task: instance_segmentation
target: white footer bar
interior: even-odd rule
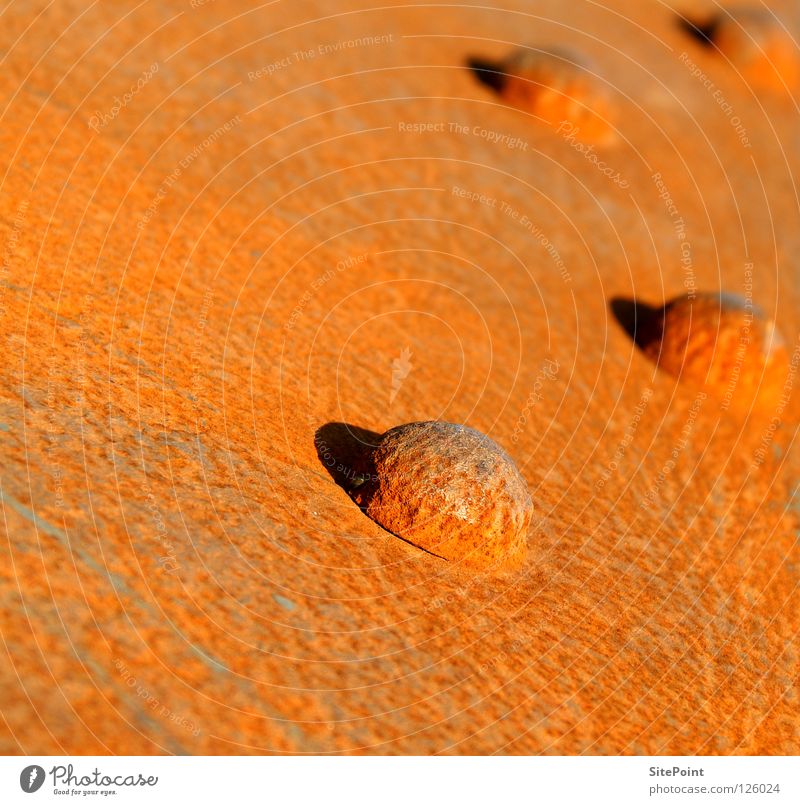
[[[612,803],[616,805],[651,803],[773,803],[800,804],[800,759],[780,757],[436,757],[0,757],[0,803],[86,802],[145,803],[257,803],[349,805],[533,805],[540,803]]]

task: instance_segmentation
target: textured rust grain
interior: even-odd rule
[[[2,5],[0,87],[0,339],[0,505],[0,751],[36,754],[400,753],[797,754],[800,695],[797,398],[742,422],[653,364],[608,312],[611,298],[670,300],[685,290],[684,247],[689,242],[693,286],[743,293],[749,262],[754,295],[794,352],[800,330],[797,107],[782,85],[758,96],[723,57],[679,28],[677,11],[657,2],[566,3],[561,0],[464,5],[285,2],[14,2]],[[438,559],[392,535],[360,511],[344,489],[354,449],[337,423],[355,423],[350,440],[362,445],[399,423],[439,419],[468,424],[509,450],[536,503],[524,563],[512,574],[481,573]],[[618,139],[589,153],[488,89],[463,67],[472,53],[494,61],[528,42],[587,55],[615,92]],[[681,56],[685,52],[732,107],[730,117]],[[114,108],[156,60],[160,69],[113,115]],[[797,39],[799,8],[783,3],[779,16]],[[735,114],[746,129],[749,149],[730,119]],[[629,183],[611,182],[600,161]]]

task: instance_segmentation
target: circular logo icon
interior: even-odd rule
[[[29,765],[23,769],[20,775],[20,785],[23,791],[27,793],[32,793],[38,791],[45,779],[45,771],[40,765]]]

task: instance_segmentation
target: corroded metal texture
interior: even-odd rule
[[[689,289],[743,293],[745,280],[795,356],[800,305],[792,266],[799,251],[797,107],[782,85],[756,89],[717,51],[692,37],[663,3],[514,3],[444,6],[242,2],[48,3],[5,3],[0,29],[2,121],[0,128],[0,437],[2,441],[0,569],[0,751],[31,753],[797,753],[799,653],[797,404],[791,383],[776,404],[742,418],[652,363],[617,320],[608,302],[619,297],[660,305]],[[364,514],[344,489],[349,440],[368,445],[397,424],[428,420],[465,423],[506,447],[535,501],[525,561],[512,575],[469,571],[402,542]],[[601,74],[615,104],[614,144],[594,147],[498,97],[467,66],[475,53],[495,62],[524,42],[582,53]],[[797,9],[787,4],[786,25],[798,31]]]

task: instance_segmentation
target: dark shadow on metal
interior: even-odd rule
[[[377,487],[374,463],[372,457],[374,450],[383,434],[378,433],[343,422],[329,422],[319,428],[315,433],[315,446],[320,461],[336,484],[344,490],[365,514],[370,497]],[[388,530],[380,523],[376,523],[384,530],[420,551],[445,561],[443,557],[410,541],[405,537]]]
[[[661,336],[661,315],[663,308],[659,306],[652,306],[635,299],[619,297],[610,299],[609,307],[616,320],[629,336],[636,346],[642,349]]]
[[[315,447],[320,461],[335,483],[352,496],[360,486],[374,474],[374,467],[372,461],[372,453],[380,438],[381,434],[343,422],[328,422],[315,431]]]
[[[705,47],[710,48],[714,47],[715,43],[715,38],[720,22],[719,16],[714,16],[703,22],[688,19],[683,17],[679,17],[678,22],[678,27],[686,34],[694,39]]]
[[[478,80],[483,84],[496,92],[501,92],[505,84],[507,77],[501,66],[494,62],[475,57],[472,57],[467,60],[467,66]]]

